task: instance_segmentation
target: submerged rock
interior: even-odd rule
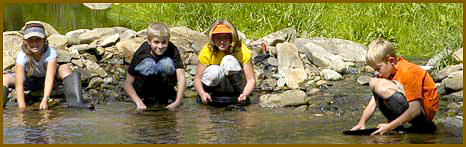
[[[261,96],[259,105],[262,107],[277,107],[294,106],[305,105],[309,102],[304,91],[298,90],[289,90],[279,94],[266,94]]]
[[[357,82],[361,85],[368,85],[369,83],[369,81],[370,77],[365,75],[361,76],[357,79]]]

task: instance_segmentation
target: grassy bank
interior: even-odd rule
[[[110,9],[110,17],[119,24],[138,30],[144,29],[151,22],[158,21],[167,23],[172,26],[185,26],[198,31],[203,31],[217,18],[221,17],[230,19],[240,31],[244,32],[249,38],[260,38],[270,33],[289,27],[295,28],[298,32],[298,37],[316,37],[341,38],[365,44],[377,37],[385,37],[394,42],[399,49],[399,55],[423,58],[428,58],[444,48],[456,49],[462,46],[463,18],[463,4],[337,4],[274,4],[270,3],[236,4],[219,3],[215,4],[198,4],[194,3],[178,4],[120,4]]]

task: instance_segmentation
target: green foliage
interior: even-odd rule
[[[137,30],[142,30],[150,23],[155,21],[167,23],[172,26],[184,26],[199,31],[205,31],[216,18],[227,18],[242,32],[250,38],[257,39],[274,32],[289,27],[296,29],[299,37],[305,37],[309,38],[316,37],[339,38],[355,41],[366,45],[377,37],[384,37],[395,43],[399,55],[426,58],[431,57],[442,49],[447,48],[456,49],[462,47],[463,17],[463,3],[404,3],[400,4],[382,3],[372,3],[368,4],[356,3],[335,4],[319,3],[306,4],[296,3],[172,3],[130,3],[115,6],[110,10],[109,18],[118,24]]]

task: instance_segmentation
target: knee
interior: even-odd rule
[[[234,56],[230,55],[227,55],[222,58],[222,60],[220,66],[222,68],[226,75],[229,75],[230,72],[235,72],[243,70],[239,62]]]
[[[371,89],[371,91],[385,99],[389,98],[392,95],[397,92],[397,88],[395,84],[392,82],[388,80],[382,79],[374,79],[370,81],[369,85]]]
[[[166,74],[171,75],[175,73],[175,68],[173,60],[167,57],[166,57],[162,59],[161,59],[158,64],[159,64],[160,68],[160,72]]]
[[[68,64],[63,64],[59,66],[58,69],[59,74],[63,76],[61,77],[65,77],[69,75],[70,73],[71,75],[71,66]]]
[[[222,79],[223,75],[223,74],[221,70],[220,66],[216,65],[211,65],[207,67],[203,73],[201,81],[206,85],[209,86],[215,86],[219,84],[221,79]]]
[[[3,78],[3,86],[8,87],[11,85],[13,85],[15,80],[14,81],[14,77],[13,79],[12,77],[8,75],[4,75]]]

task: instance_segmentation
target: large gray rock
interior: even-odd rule
[[[461,70],[463,70],[463,64],[460,64],[456,65],[452,65],[448,66],[436,73],[435,72],[434,81],[438,82],[446,78],[451,73]]]
[[[304,91],[298,90],[288,90],[290,91],[286,91],[280,94],[269,94],[263,95],[260,97],[260,101],[259,105],[262,107],[276,107],[293,106],[306,105],[308,102],[308,100]]]
[[[184,63],[187,64],[197,64],[197,54],[195,53],[199,53],[202,48],[208,42],[208,38],[207,35],[203,34],[203,33],[192,30],[186,27],[172,27],[174,28],[170,28],[170,41],[177,46],[180,51],[181,57],[182,58]]]
[[[117,50],[118,50],[117,54],[119,54],[124,57],[124,59],[126,63],[130,63],[132,57],[134,53],[144,41],[144,38],[143,40],[142,37],[139,39],[133,39],[123,40],[119,41],[116,45]]]
[[[65,35],[68,39],[68,44],[73,45],[81,44],[79,37],[82,33],[83,34],[91,30],[87,29],[77,29],[79,30],[74,30],[66,33],[66,35]]]
[[[451,49],[443,49],[445,50],[441,50],[437,53],[436,54],[433,58],[430,59],[426,65],[427,66],[435,66],[437,64],[446,57],[452,53]]]
[[[365,58],[367,51],[366,47],[360,44],[347,40],[340,39],[334,38],[315,38],[310,40],[312,42],[322,47],[328,51],[333,54],[341,57],[343,61],[348,62],[352,62],[365,63]]]
[[[107,9],[112,7],[112,3],[83,3],[83,5],[93,10],[102,10]]]
[[[28,21],[30,22],[26,22],[25,25],[25,26],[32,23],[39,23],[43,25],[45,30],[46,36],[48,37],[55,34],[60,34],[54,27],[47,23],[39,21]],[[20,30],[24,30],[24,25],[23,28]]]
[[[461,48],[459,49],[453,53],[453,56],[455,60],[462,62],[463,60],[463,48]]]
[[[441,122],[447,133],[448,133],[455,136],[462,136],[463,128],[463,120],[461,119],[450,117],[449,117],[441,121]]]
[[[278,57],[277,55],[278,63],[278,71],[284,75],[285,75],[286,83],[287,86],[292,89],[297,89],[299,88],[301,83],[305,81],[307,77],[307,73],[306,73],[302,62],[299,57],[298,50],[294,44],[292,43],[278,43],[280,44],[277,44]]]
[[[3,70],[9,69],[15,65],[16,61],[16,55],[21,49],[21,47],[23,43],[23,38],[22,34],[16,31],[10,31],[6,32],[3,32],[3,51],[2,49],[3,57],[3,62],[2,64]]]
[[[47,38],[49,45],[50,46],[58,50],[62,50],[65,49],[66,46],[68,42],[68,38],[65,35],[55,34],[53,35],[52,35]]]
[[[281,30],[270,34],[262,38],[252,42],[251,45],[257,48],[260,48],[260,46],[263,42],[264,43],[268,46],[276,46],[276,44],[286,42],[294,42],[294,41],[296,38],[296,30],[292,28],[286,28]]]
[[[328,69],[323,69],[321,72],[321,74],[324,78],[325,80],[334,81],[343,79],[342,74],[341,76],[338,72]]]
[[[463,89],[463,70],[455,72],[454,72],[449,75],[448,78],[444,79],[442,82],[442,83],[447,90],[454,91],[459,91]]]
[[[119,28],[95,28],[95,29],[88,31],[86,31],[80,35],[79,35],[78,39],[80,44],[88,44],[93,42],[96,40],[105,39],[105,38],[115,34],[118,33]]]
[[[312,42],[307,42],[303,47],[307,55],[309,60],[316,65],[322,68],[326,68],[331,69],[340,73],[344,73],[346,69],[346,65],[341,57],[333,54],[328,51],[324,48],[317,44]]]
[[[90,73],[91,77],[106,77],[108,75],[104,69],[100,67],[97,63],[90,60],[84,60],[84,64],[85,64],[87,70],[91,72]]]

